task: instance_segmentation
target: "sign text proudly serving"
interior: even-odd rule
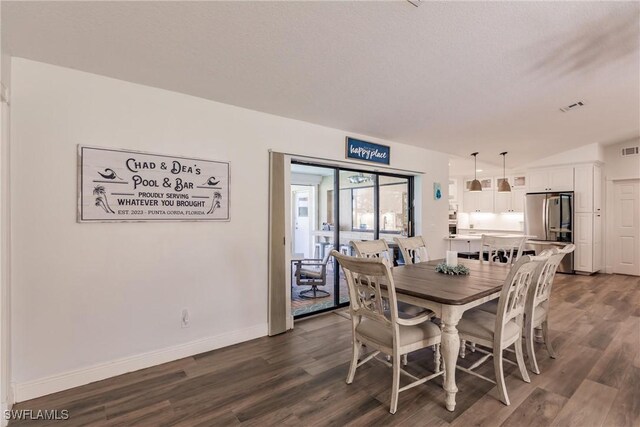
[[[229,221],[229,163],[130,151],[83,146],[79,146],[80,175],[79,180],[79,221],[130,221],[211,220]]]
[[[354,138],[348,137],[346,139],[346,157],[352,159],[361,160],[378,163],[389,165],[390,163],[390,147],[383,145],[360,140]]]

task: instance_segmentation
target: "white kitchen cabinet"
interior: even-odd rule
[[[463,194],[463,212],[487,212],[491,213],[494,212],[494,192],[491,190],[484,190],[480,192],[473,192],[465,191]]]
[[[495,213],[499,213],[510,212],[512,203],[512,196],[511,192],[502,193],[495,191]]]
[[[595,213],[593,219],[593,266],[592,270],[595,272],[604,269],[603,253],[602,230],[602,214]]]
[[[575,213],[575,242],[576,248],[574,258],[574,269],[578,271],[587,272],[592,272],[593,268],[593,214],[589,213]]]
[[[516,188],[512,190],[512,202],[511,206],[512,212],[524,212],[525,197],[527,190],[523,188],[521,189]]]
[[[602,269],[603,268],[602,237],[602,215],[597,213],[575,213],[575,243],[576,247],[574,259],[574,269],[579,272],[592,273]]]
[[[598,164],[594,164],[593,183],[593,212],[600,213],[604,211],[603,206],[603,193],[602,195],[603,182],[602,167]]]
[[[512,191],[510,192],[501,193],[496,191],[495,194],[495,207],[494,209],[495,213],[522,212],[524,212],[524,201],[526,190],[524,189],[517,189],[512,187]]]
[[[479,182],[480,181],[483,191],[488,191],[486,190],[492,191],[494,188],[494,179],[490,177],[478,177]],[[465,192],[468,192],[470,188],[471,184],[474,179],[473,177],[469,177],[464,179],[464,184],[463,188]]]
[[[529,193],[530,192],[563,191],[573,191],[574,187],[574,172],[572,166],[567,166],[563,167],[559,167],[539,169],[533,169],[528,172],[527,177]]]
[[[512,190],[515,189],[522,189],[526,190],[527,188],[527,179],[526,174],[522,173],[523,174],[515,174],[511,176],[510,185],[511,183]]]
[[[575,270],[582,272],[591,273],[601,270],[604,266],[603,257],[602,228],[602,170],[599,163],[576,165],[574,169],[575,191],[574,205],[575,209],[575,242],[576,246],[575,257]]]
[[[602,167],[598,164],[577,165],[574,170],[575,184],[575,212],[602,212]]]
[[[530,192],[546,191],[549,186],[549,175],[547,170],[541,169],[529,171],[527,177]]]
[[[575,213],[575,241],[582,243],[593,243],[593,215],[589,213]]]
[[[575,197],[574,204],[576,213],[588,213],[593,212],[594,176],[593,171],[594,167],[590,164],[588,165],[579,165],[574,168],[575,190]]]

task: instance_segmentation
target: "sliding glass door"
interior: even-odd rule
[[[410,213],[410,178],[406,177],[392,176],[387,176],[383,175],[379,177],[379,200],[378,207],[379,238],[386,240],[388,243],[392,243],[395,237],[410,235],[410,229],[412,224]]]
[[[348,305],[349,297],[346,282],[336,261],[327,255],[334,249],[344,254],[354,255],[350,241],[384,239],[394,247],[393,237],[412,235],[412,223],[413,177],[331,167],[307,163],[292,162],[291,169],[292,242],[290,247],[292,255],[292,314],[298,318]],[[395,251],[395,263],[401,262],[397,256],[399,251]]]

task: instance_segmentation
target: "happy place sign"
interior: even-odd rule
[[[346,158],[360,160],[388,165],[390,164],[390,147],[383,145],[360,140],[350,137],[346,137]]]
[[[230,167],[228,162],[223,162],[129,151],[83,146],[79,146],[79,207],[78,218],[80,222],[102,221],[135,221],[208,220],[229,221],[229,193]]]

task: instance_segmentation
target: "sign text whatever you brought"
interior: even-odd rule
[[[229,190],[230,170],[228,162],[223,162],[94,147],[79,146],[79,221],[131,221],[214,220],[225,221],[229,220]]]

